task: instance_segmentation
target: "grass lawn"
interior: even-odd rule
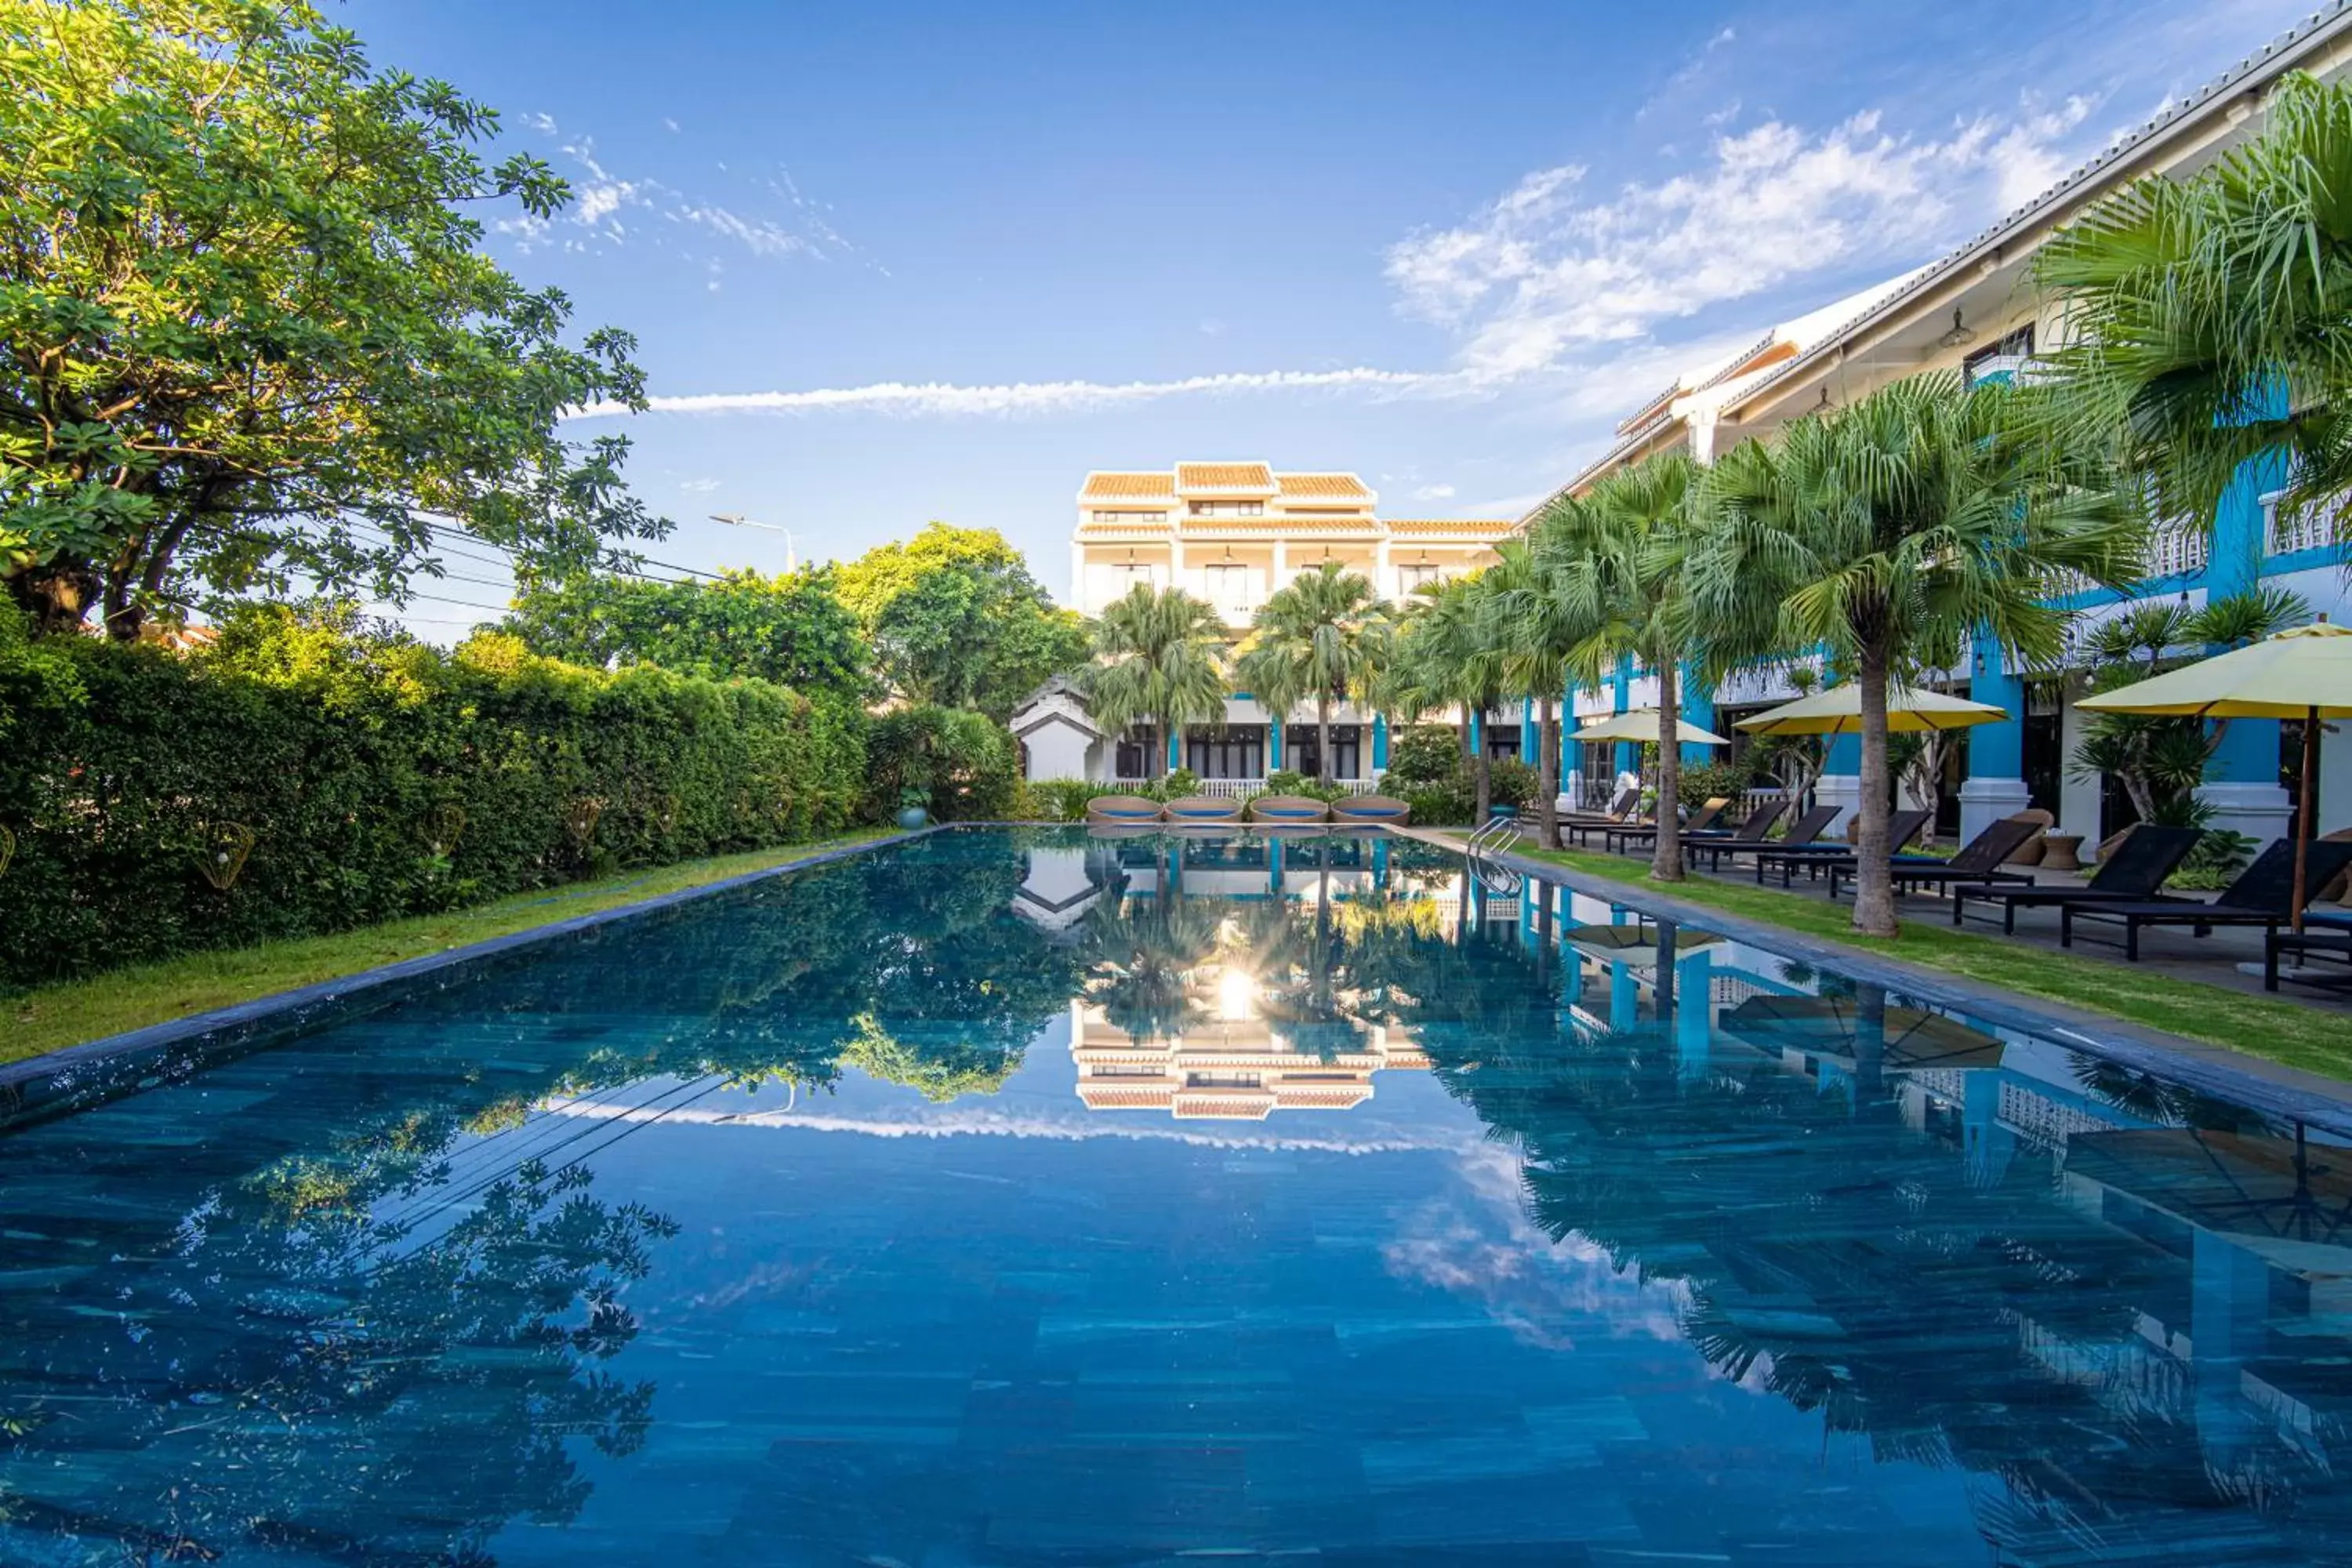
[[[242,949],[203,952],[58,984],[0,998],[0,1062],[12,1061],[81,1042],[244,1002],[735,877],[880,837],[887,830],[877,828],[818,841],[622,873],[611,878],[522,893],[492,903],[325,936],[294,939]]]
[[[2066,1004],[2330,1077],[2352,1079],[2352,1030],[2342,1015],[2166,974],[2156,962],[2130,965],[2044,949],[1999,936],[1953,929],[1943,916],[1906,919],[1896,939],[1866,938],[1852,931],[1850,908],[1774,889],[1735,885],[1696,877],[1678,886],[1648,882],[1646,861],[1571,850],[1550,851],[1522,846],[1516,852],[1599,879],[1623,883],[1817,939],[1839,942],[2053,1002]]]

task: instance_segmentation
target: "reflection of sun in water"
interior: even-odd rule
[[[1245,970],[1234,965],[1223,965],[1218,984],[1219,1016],[1224,1021],[1243,1021],[1250,1017],[1256,993],[1255,978]]]

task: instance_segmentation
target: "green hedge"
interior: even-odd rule
[[[0,824],[16,837],[14,859],[0,876],[0,984],[24,984],[187,951],[328,931],[490,899],[586,875],[778,844],[838,830],[856,816],[866,792],[865,715],[847,703],[819,704],[764,681],[707,681],[642,666],[610,674],[533,657],[510,637],[480,636],[454,653],[361,633],[348,623],[268,608],[229,625],[215,649],[190,655],[73,638],[27,639],[21,618],[0,612]],[[251,850],[231,885],[215,889],[205,868],[224,879],[247,832]]]

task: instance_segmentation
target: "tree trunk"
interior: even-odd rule
[[[1474,747],[1475,811],[1474,826],[1482,826],[1488,819],[1492,807],[1491,768],[1490,759],[1483,742]]]
[[[1318,751],[1316,778],[1328,782],[1332,776],[1332,757],[1330,739],[1329,698],[1327,691],[1318,700]]]
[[[99,597],[103,588],[99,574],[86,565],[61,563],[24,572],[6,582],[12,598],[32,619],[37,636],[67,633],[79,629],[89,605]]]
[[[1890,662],[1885,649],[1867,644],[1862,654],[1859,684],[1861,723],[1860,798],[1853,843],[1857,867],[1853,929],[1864,934],[1891,938],[1898,932],[1889,860],[1889,763],[1886,701]]]
[[[1680,836],[1679,807],[1680,769],[1678,668],[1671,658],[1658,664],[1659,747],[1658,801],[1655,818],[1657,825],[1650,879],[1671,882],[1685,879],[1684,854]]]
[[[1556,849],[1562,847],[1559,826],[1556,800],[1558,785],[1556,721],[1550,698],[1547,695],[1538,700],[1538,737],[1541,753],[1538,762],[1538,782],[1536,809],[1539,843],[1545,847]]]

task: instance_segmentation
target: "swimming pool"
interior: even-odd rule
[[[1389,838],[1091,837],[1078,830],[954,830],[674,908],[492,962],[262,1049],[232,1052],[0,1135],[0,1559],[8,1563],[1097,1564],[1207,1555],[1344,1564],[2272,1564],[2352,1560],[2352,1162],[2340,1137],[1743,944],[1552,889],[1490,896],[1446,852]]]

